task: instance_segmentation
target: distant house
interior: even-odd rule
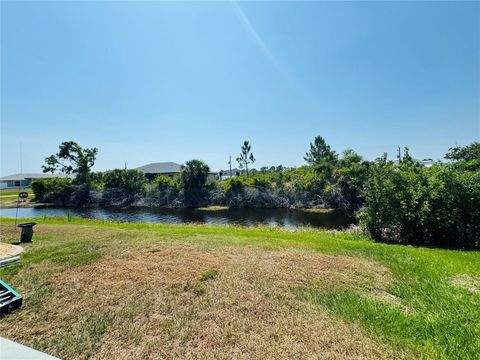
[[[419,163],[428,168],[434,165],[435,163],[435,161],[431,159],[426,159],[422,160],[412,159],[416,162]],[[396,159],[392,161],[394,164],[398,164],[400,163],[398,159]]]
[[[221,179],[222,180],[226,179],[230,177],[230,169],[226,169],[228,170],[222,170],[219,172]],[[235,168],[231,170],[231,176],[233,177],[238,176],[242,174],[243,170],[236,168]]]
[[[433,159],[425,159],[420,162],[426,167],[430,167],[433,166],[434,162],[435,163]]]
[[[181,173],[182,165],[172,162],[159,162],[157,163],[152,163],[136,168],[144,173],[146,178],[150,181],[154,180],[158,175],[169,177],[173,177]],[[209,179],[213,179],[217,177],[217,172],[209,172]]]
[[[27,187],[30,187],[32,180],[37,179],[56,177],[65,175],[54,174],[36,173],[24,173],[22,174],[16,174],[5,176],[0,178],[0,189],[15,189]]]
[[[148,180],[151,181],[157,176],[160,175],[169,177],[173,177],[181,172],[181,165],[173,162],[160,162],[156,163],[152,163],[136,168],[143,172]]]

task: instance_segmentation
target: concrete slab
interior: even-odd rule
[[[60,360],[57,358],[33,349],[2,337],[0,337],[0,359],[3,360]]]

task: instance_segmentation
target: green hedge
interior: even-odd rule
[[[53,202],[66,196],[68,190],[68,186],[71,184],[71,180],[69,178],[55,177],[51,177],[53,178],[37,179],[33,180],[31,186],[34,194],[37,201],[48,202]]]
[[[371,166],[368,180],[365,185],[366,197],[364,210],[361,215],[361,220],[373,238],[377,240],[397,242],[411,244],[427,244],[441,246],[470,247],[480,247],[480,170],[466,171],[455,165],[436,164],[429,168],[420,165],[413,162],[407,162],[399,165],[380,160]]]

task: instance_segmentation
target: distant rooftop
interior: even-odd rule
[[[58,174],[38,173],[17,173],[19,174],[15,174],[6,176],[0,178],[0,181],[16,181],[34,179],[42,178],[61,177],[67,177],[67,175],[63,174]]]
[[[231,169],[232,175],[236,175],[238,173],[242,173],[243,170],[237,168],[233,168]],[[230,172],[230,169],[225,169],[227,170],[221,170],[221,171],[224,177],[225,176],[229,176]]]
[[[177,173],[181,172],[181,165],[173,162],[159,162],[157,163],[152,163],[136,168],[144,173],[151,174],[175,173]]]

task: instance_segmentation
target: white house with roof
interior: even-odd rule
[[[233,168],[233,169],[220,170],[219,173],[220,179],[223,180],[224,180],[230,177],[233,177],[241,175],[243,172],[243,170],[237,168]]]
[[[49,178],[53,177],[64,176],[66,175],[56,174],[34,173],[22,173],[1,177],[0,180],[0,189],[15,189],[27,187],[30,187],[32,180],[37,179]]]
[[[151,181],[153,180],[159,175],[170,177],[173,177],[181,172],[181,165],[173,162],[159,162],[155,163],[151,163],[137,168],[137,169],[143,172],[148,180]]]

